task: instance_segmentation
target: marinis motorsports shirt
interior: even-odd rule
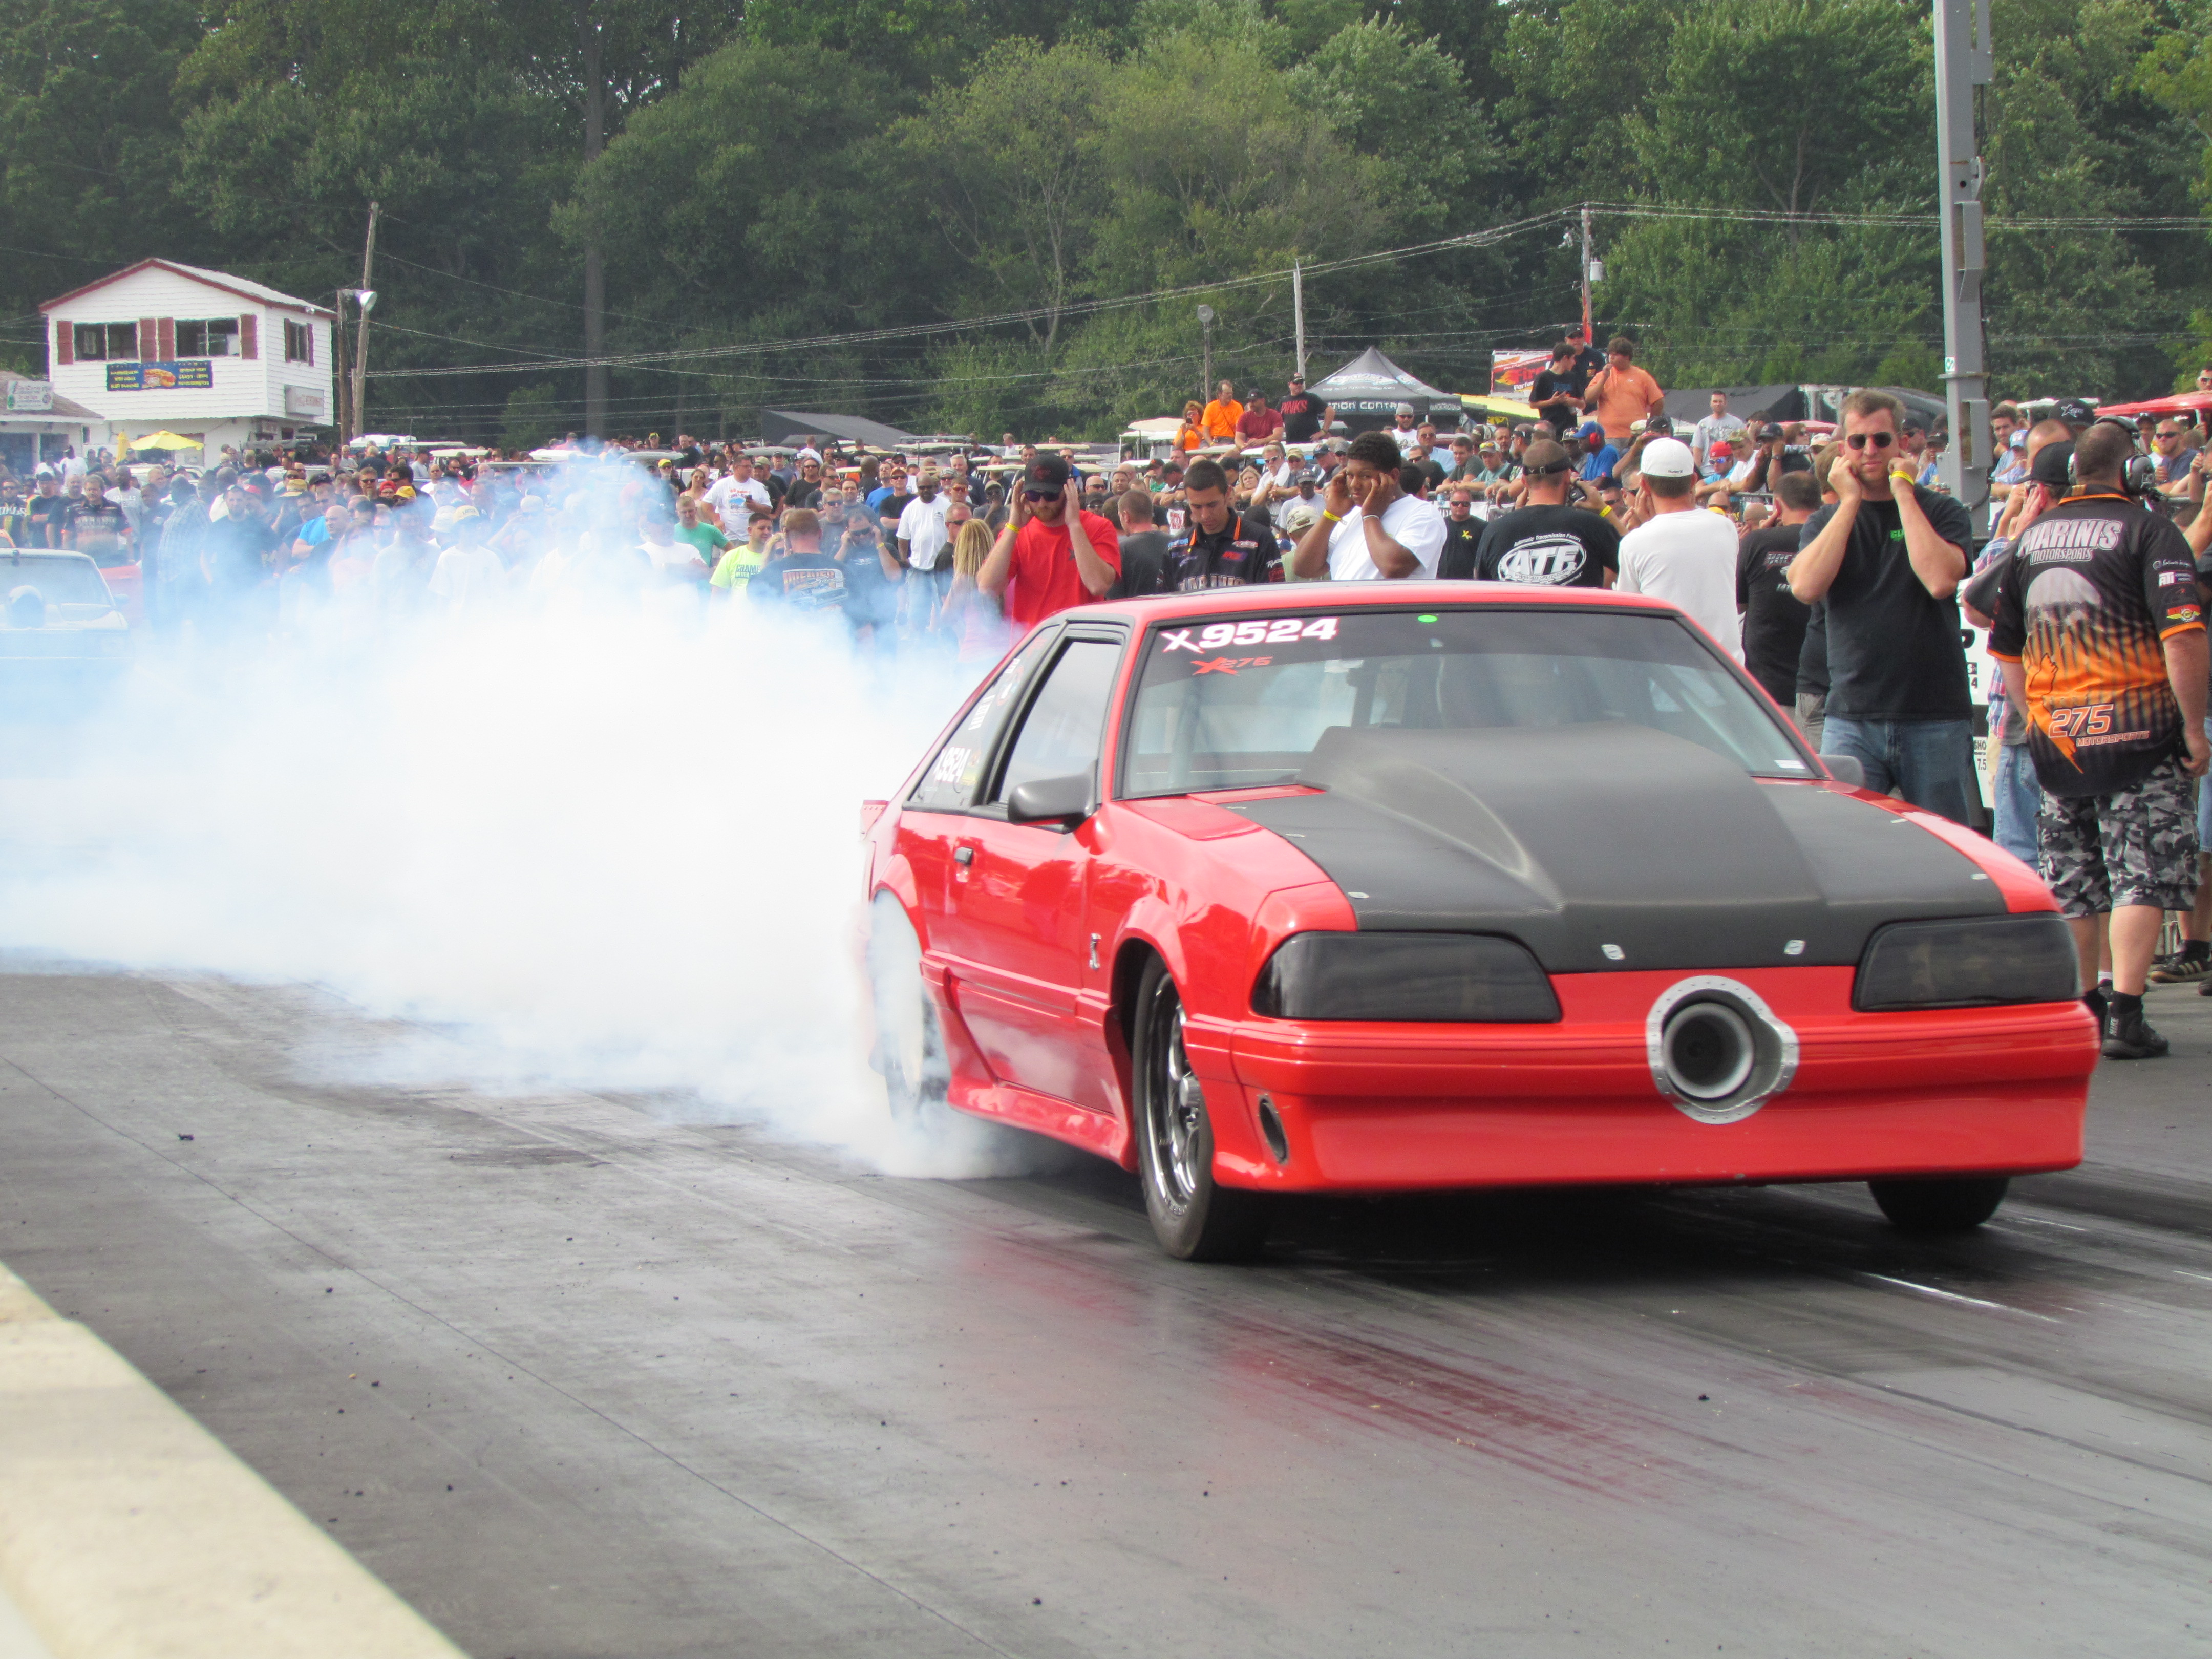
[[[2068,500],[2039,518],[2016,538],[2001,585],[1990,644],[1991,656],[2022,664],[2027,683],[2029,750],[2042,786],[2055,796],[2100,796],[2129,788],[2184,747],[2181,710],[2172,692],[2161,646],[2166,637],[2205,628],[2193,558],[2185,538],[2170,522],[2119,495],[2095,495]]]

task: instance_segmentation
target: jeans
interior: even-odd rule
[[[2002,745],[1994,781],[1992,837],[1999,846],[2033,867],[2039,864],[2038,819],[2044,795],[2027,745]]]
[[[1820,752],[1857,757],[1865,771],[1867,787],[1879,793],[1897,790],[1908,803],[1964,824],[1969,823],[1967,789],[1972,773],[1972,724],[1967,719],[1865,722],[1830,713],[1826,719]]]

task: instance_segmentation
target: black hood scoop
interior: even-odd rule
[[[1345,890],[1363,931],[1462,931],[1506,933],[1522,940],[1551,972],[1855,964],[1872,929],[1889,921],[2002,913],[2005,902],[1971,860],[1907,820],[1823,787],[1759,781],[1711,750],[1643,726],[1609,723],[1537,728],[1332,728],[1316,747],[1297,781],[1327,793],[1246,801],[1228,806],[1296,844]]]

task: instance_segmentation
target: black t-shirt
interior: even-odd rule
[[[1473,571],[1462,573],[1440,568],[1439,575],[1471,574],[1476,579],[1529,585],[1603,586],[1605,572],[1618,572],[1620,535],[1610,521],[1589,510],[1561,504],[1538,504],[1511,511],[1491,521],[1480,542]]]
[[[1109,589],[1105,598],[1115,599],[1146,596],[1168,591],[1165,576],[1169,538],[1164,532],[1155,528],[1121,534],[1120,538],[1121,573]]]
[[[887,626],[896,620],[898,596],[897,581],[884,572],[878,552],[882,544],[880,538],[848,539],[842,556],[846,586],[845,615],[855,628],[868,624]]]
[[[1825,602],[1816,601],[1810,607],[1797,667],[1796,689],[1799,696],[1826,696],[1829,688],[1826,617]]]
[[[1487,528],[1487,521],[1472,515],[1462,520],[1447,513],[1445,516],[1445,539],[1438,560],[1438,580],[1470,580],[1476,567],[1476,557],[1481,538]]]
[[[71,498],[58,493],[50,496],[36,493],[27,499],[25,505],[26,545],[58,550],[62,547],[64,517],[71,504]]]
[[[1170,540],[1165,555],[1162,592],[1189,592],[1282,580],[1279,545],[1264,514],[1249,510],[1242,514],[1232,513],[1220,532],[1211,535],[1199,530],[1194,520],[1187,529]]]
[[[242,590],[258,586],[268,574],[268,556],[276,545],[274,532],[262,518],[227,518],[212,523],[210,532],[215,547],[210,561],[216,586],[227,591]]]
[[[784,508],[818,508],[822,496],[821,486],[817,483],[811,483],[803,479],[797,479],[790,484],[781,504]]]
[[[1936,600],[1911,568],[1896,501],[1862,501],[1840,568],[1826,594],[1829,717],[1866,721],[1899,721],[1967,719],[1972,710],[1959,611],[1954,599]],[[1972,524],[1966,509],[1953,497],[1915,486],[1917,499],[1936,532],[1971,562]],[[1802,528],[1800,547],[1811,545],[1838,509],[1826,505]]]
[[[128,520],[119,505],[109,500],[94,503],[81,499],[72,503],[64,514],[64,532],[70,546],[99,558],[102,563],[114,563],[128,532]]]
[[[26,515],[27,502],[20,496],[15,500],[0,501],[0,532],[4,532],[9,541],[15,546],[23,547],[30,544]]]
[[[1532,384],[1528,401],[1536,409],[1540,418],[1552,421],[1562,434],[1570,428],[1566,423],[1576,412],[1588,378],[1588,373],[1572,366],[1564,374],[1548,367],[1540,371]]]
[[[1990,640],[1990,654],[2022,664],[2027,690],[2027,745],[2043,787],[2055,796],[2094,796],[2130,788],[2183,746],[2183,717],[2168,678],[2162,643],[2175,635],[2202,632],[2204,625],[2194,558],[2185,537],[2166,519],[2115,493],[2071,499],[2045,513],[2014,539],[2001,580]]]
[[[1328,405],[1326,400],[1308,391],[1287,395],[1275,410],[1283,421],[1281,437],[1285,443],[1301,443],[1311,441],[1319,432],[1321,417]]]
[[[1796,598],[1787,582],[1787,569],[1799,551],[1799,526],[1775,526],[1749,532],[1740,539],[1735,595],[1741,609],[1745,667],[1781,707],[1793,708],[1809,607]]]
[[[884,499],[877,510],[878,519],[895,527],[902,515],[905,507],[918,498],[915,493],[909,493],[891,495]],[[896,528],[886,528],[885,535],[896,535]]]
[[[757,602],[788,605],[796,611],[836,611],[843,608],[850,589],[844,565],[825,553],[789,554],[769,562],[746,582],[746,597]]]

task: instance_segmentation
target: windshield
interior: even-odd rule
[[[1577,608],[1572,611],[1497,606],[1477,609],[1304,614],[1153,629],[1123,748],[1122,793],[1130,796],[1256,787],[1295,781],[1316,744],[1331,727],[1564,727],[1597,723],[1638,725],[1700,744],[1755,774],[1809,778],[1815,772],[1786,728],[1686,625],[1667,615]]]
[[[95,605],[105,611],[112,604],[104,580],[90,557],[19,556],[0,553],[0,600],[23,586],[35,587],[48,605]]]

